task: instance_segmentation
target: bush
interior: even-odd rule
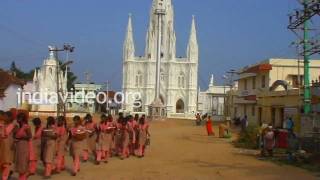
[[[250,125],[245,129],[247,130],[243,131],[239,134],[239,138],[234,142],[235,146],[241,148],[253,149],[257,149],[259,148],[258,143],[258,141],[259,127],[258,127],[254,125]]]

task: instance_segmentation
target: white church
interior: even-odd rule
[[[60,92],[63,92],[63,94],[67,94],[67,71],[63,72],[58,64],[59,62],[56,47],[49,46],[49,51],[50,53],[48,58],[43,61],[43,64],[40,69],[39,69],[34,72],[33,83],[33,93],[37,92],[38,95],[34,98],[38,100],[36,101],[38,102],[32,102],[32,111],[43,112],[55,112],[57,109],[57,105],[52,103],[48,102],[48,99],[50,99],[50,93],[56,93],[57,91],[57,78],[59,78],[59,82],[58,87]],[[43,97],[45,95],[48,97]],[[59,77],[56,76],[58,75]]]
[[[150,15],[150,20],[146,38],[145,54],[141,57],[135,56],[135,46],[133,34],[132,19],[130,14],[123,50],[123,94],[127,94],[139,92],[142,96],[138,101],[142,103],[142,108],[134,108],[135,98],[128,98],[123,105],[124,112],[137,112],[148,113],[148,108],[154,100],[155,95],[156,73],[157,45],[158,25],[158,20],[155,12],[158,3],[162,3],[165,7],[166,13],[163,18],[162,25],[161,56],[160,87],[160,98],[167,111],[166,113],[168,117],[193,117],[197,110],[197,97],[198,75],[199,49],[198,47],[196,25],[194,15],[192,19],[190,34],[186,52],[186,57],[176,57],[176,36],[174,26],[174,9],[171,0],[153,0]]]

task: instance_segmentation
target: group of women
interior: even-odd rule
[[[91,159],[98,165],[102,162],[107,163],[110,156],[117,156],[121,159],[127,158],[131,155],[143,158],[146,145],[148,145],[150,135],[149,130],[149,126],[144,116],[135,115],[134,117],[130,115],[125,117],[121,112],[115,122],[111,115],[101,115],[100,122],[95,122],[89,113],[82,119],[78,116],[73,117],[73,122],[71,125],[67,124],[65,117],[61,116],[55,118],[49,116],[44,124],[40,118],[36,118],[32,120],[33,127],[29,126],[28,119],[25,114],[21,113],[14,117],[11,112],[0,112],[0,162],[3,180],[7,180],[12,174],[14,169],[19,175],[19,179],[23,180],[35,174],[39,164],[42,162],[44,169],[44,177],[49,178],[54,170],[57,174],[65,169],[65,156],[68,150],[73,160],[72,173],[73,177],[80,171],[81,157],[83,163]]]

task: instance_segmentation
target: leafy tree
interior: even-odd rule
[[[21,69],[17,67],[14,61],[11,63],[10,70],[11,72],[15,74],[15,76],[19,78],[27,81],[32,80],[33,76],[35,70],[34,69],[28,72],[25,72],[21,70]]]

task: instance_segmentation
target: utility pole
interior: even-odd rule
[[[160,98],[160,77],[161,59],[161,53],[162,35],[162,19],[165,14],[166,14],[165,10],[161,5],[157,8],[155,13],[158,17],[158,28],[157,45],[157,52],[156,69],[156,79],[155,96],[155,101]]]
[[[227,112],[226,97],[226,91],[227,81],[229,77],[227,75],[223,75],[224,82],[223,87],[223,102],[224,102],[223,106],[223,110],[224,118],[227,118]]]
[[[163,55],[161,50],[162,40],[162,20],[164,15],[165,17],[166,13],[166,8],[164,3],[159,1],[155,10],[154,14],[157,15],[158,25],[157,30],[158,28],[157,41],[157,50],[156,69],[156,76],[155,83],[156,81],[155,90],[155,95],[154,100],[150,106],[151,117],[156,120],[158,119],[162,119],[166,114],[166,110],[161,100],[160,95],[160,75],[161,59]]]
[[[109,110],[109,80],[108,82],[107,80],[106,85],[107,98],[106,107],[106,108],[108,115],[110,111]]]
[[[301,54],[304,58],[304,114],[311,114],[311,102],[310,79],[310,68],[309,64],[311,55],[316,54],[320,52],[320,46],[317,41],[313,42],[312,38],[310,38],[310,22],[313,17],[320,14],[320,0],[301,0],[301,5],[302,3],[303,9],[301,10],[297,10],[293,13],[289,15],[289,24],[288,29],[292,30],[301,40],[303,44],[303,51]],[[299,34],[299,30],[301,33],[301,29],[303,33],[302,38]]]
[[[310,70],[309,62],[310,64],[310,58],[308,53],[309,45],[308,46],[309,40],[308,32],[309,24],[309,20],[305,20],[304,22],[303,29],[304,33],[303,38],[304,64],[304,110],[305,114],[309,114],[311,111],[311,101],[310,82],[310,73],[309,68]],[[307,0],[304,0],[304,12],[306,16],[307,10],[308,12],[307,5]]]
[[[57,117],[61,115],[61,109],[63,112],[64,117],[66,113],[65,102],[62,102],[62,100],[60,96],[60,94],[64,96],[63,90],[62,87],[62,81],[60,85],[60,77],[61,67],[67,67],[68,65],[73,63],[73,61],[69,61],[69,59],[68,52],[72,52],[74,51],[74,47],[68,44],[65,44],[62,49],[52,46],[49,46],[49,51],[52,55],[52,56],[56,61],[56,89],[57,97],[58,103],[57,101],[56,111]],[[58,57],[58,52],[62,52],[60,51],[66,51],[67,53],[67,58],[66,62],[60,65],[60,63]],[[66,71],[65,73],[67,73]]]

